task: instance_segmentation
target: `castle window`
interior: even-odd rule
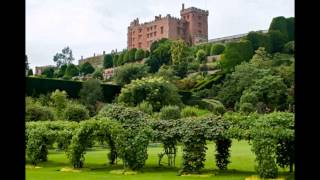
[[[187,19],[189,19],[189,15],[187,15]]]
[[[142,31],[142,29],[139,29],[139,33],[143,32]]]
[[[201,18],[201,16],[198,16],[199,21]]]
[[[198,27],[201,28],[202,24],[203,23],[198,23]]]
[[[163,27],[164,26],[160,27],[161,34],[163,34]]]
[[[156,36],[156,32],[154,32],[154,36]]]
[[[152,30],[152,27],[149,29]]]
[[[203,31],[199,30],[198,33],[201,34],[202,32]]]
[[[141,48],[141,44],[143,43],[139,42],[138,47]]]
[[[155,30],[157,26],[155,24],[154,28]]]
[[[147,34],[147,38],[149,38],[149,34]]]
[[[149,28],[147,28],[147,31],[149,31]]]

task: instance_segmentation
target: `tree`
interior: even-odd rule
[[[80,100],[89,110],[91,115],[94,115],[96,111],[96,103],[101,100],[103,99],[103,95],[101,86],[99,80],[93,79],[91,79],[84,82],[81,89],[79,93],[80,99]]]
[[[211,46],[210,55],[219,55],[224,52],[225,46],[223,44],[214,44]]]
[[[290,54],[294,54],[295,50],[295,45],[294,41],[290,41],[284,45],[283,52],[286,53]]]
[[[223,55],[222,55],[220,63],[221,68],[226,72],[229,72],[234,70],[234,67],[242,62],[250,60],[254,52],[253,51],[252,45],[250,41],[246,40],[243,40],[239,42],[231,42],[226,44],[226,48]]]
[[[178,41],[173,41],[173,42],[170,49],[171,53],[172,64],[179,64],[185,62],[186,62],[187,52],[187,47],[186,43],[182,40],[176,40]]]
[[[80,65],[79,72],[84,74],[85,75],[93,73],[95,69],[94,68],[89,62],[85,62],[84,64]]]
[[[128,63],[129,61],[129,51],[125,51],[127,52],[124,52],[122,64]]]
[[[74,59],[72,52],[72,51],[69,47],[68,45],[67,47],[66,47],[62,49],[62,53],[55,53],[57,54],[53,57],[53,61],[57,64],[57,67],[59,67],[64,64],[68,64],[72,63],[72,62]]]
[[[58,117],[61,117],[62,113],[61,115],[62,112],[65,108],[67,104],[67,93],[65,91],[61,91],[57,89],[56,91],[55,89],[55,91],[51,93],[50,99],[52,100],[53,104],[54,108],[55,107]]]
[[[102,80],[103,78],[102,69],[97,69],[93,72],[92,76],[93,78]]]
[[[168,81],[165,80],[161,77],[146,77],[140,79],[134,80],[129,84],[123,87],[119,96],[118,97],[118,102],[122,102],[130,106],[136,106],[142,102],[145,101],[152,105],[154,111],[159,111],[163,105],[181,105],[181,100],[176,87]]]
[[[118,59],[117,60],[117,64],[115,65],[119,66],[124,64],[124,56],[126,52],[125,51],[121,53],[120,52]]]
[[[150,53],[147,49],[145,52],[145,56],[146,58],[149,57]]]
[[[281,50],[282,50],[284,46],[287,41],[288,38],[282,33],[278,30],[272,30],[267,33],[269,34],[272,46],[272,51],[270,52],[274,53],[277,52],[281,52]]]
[[[221,101],[225,106],[229,108],[233,108],[235,103],[239,100],[241,96],[243,91],[251,86],[255,81],[255,80],[260,79],[265,76],[267,75],[271,75],[271,70],[261,69],[250,63],[244,62],[239,65],[235,67],[235,71],[230,75],[227,76],[223,83],[221,88],[218,92],[217,99]]]
[[[115,70],[114,77],[114,82],[122,86],[126,84],[129,84],[132,80],[141,78],[147,75],[148,71],[149,71],[149,67],[143,64],[133,63],[129,63],[119,67]]]
[[[31,76],[33,75],[33,71],[34,70],[30,69],[28,70],[28,74],[26,75]]]
[[[203,63],[206,62],[206,52],[203,50],[202,49],[198,50],[198,52],[196,54],[196,58],[199,63]]]
[[[251,33],[250,31],[246,37],[247,41],[248,39],[252,44],[253,50],[257,50],[260,47],[264,47],[270,54],[272,45],[271,43],[270,36],[267,34],[262,33],[260,32],[256,32],[252,31]]]
[[[277,30],[281,32],[284,36],[286,38],[288,38],[288,32],[287,19],[284,17],[282,16],[277,17],[273,18],[269,28],[269,32],[272,31],[277,31]]]
[[[295,21],[294,17],[291,17],[286,19],[287,23],[288,40],[289,41],[294,41],[294,35],[295,37],[294,32],[295,25],[293,24],[295,24],[294,21]]]
[[[148,59],[146,59],[145,64],[148,64],[146,65],[150,66],[150,72],[154,73],[158,71],[160,67],[164,64],[169,64],[171,60],[171,53],[170,49],[171,45],[171,41],[165,38],[163,38],[158,41],[153,42],[150,47],[150,55]]]
[[[145,51],[144,53],[143,49],[138,49],[135,53],[135,60],[142,60],[145,56]]]
[[[67,64],[63,64],[63,66],[62,64],[58,70],[57,75],[57,77],[63,77],[65,73],[68,66]]]
[[[104,56],[103,67],[105,68],[109,68],[113,67],[114,61],[113,63],[113,58],[111,54],[107,54]]]
[[[79,70],[76,65],[72,64],[68,64],[68,65],[65,72],[65,76],[69,77],[73,77],[79,75]]]
[[[54,74],[54,68],[52,67],[48,67],[44,69],[42,73],[43,76],[44,74],[46,78],[53,78]]]
[[[135,60],[135,54],[137,50],[136,48],[133,48],[129,50],[128,53],[129,53],[128,56],[128,62],[134,62]]]
[[[118,66],[119,56],[119,54],[115,54],[113,57],[113,66],[116,66],[114,67]]]

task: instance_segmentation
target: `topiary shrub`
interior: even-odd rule
[[[25,118],[26,121],[41,121],[54,120],[54,114],[51,108],[45,106],[41,106],[38,104],[28,104],[30,105],[26,105]]]
[[[83,105],[75,103],[71,103],[64,109],[63,114],[63,116],[65,120],[74,121],[78,122],[84,120],[89,119],[89,110]]]
[[[173,119],[179,119],[181,116],[181,111],[179,107],[178,106],[174,106],[168,105],[170,106],[165,106],[161,108],[160,113],[160,119],[166,119],[164,120]]]
[[[223,44],[213,44],[211,48],[210,55],[219,55],[224,51],[225,47]]]

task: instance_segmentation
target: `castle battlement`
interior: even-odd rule
[[[181,39],[185,40],[189,44],[195,44],[199,42],[206,42],[208,35],[208,11],[192,7],[184,9],[184,4],[182,4],[182,9],[180,14],[180,18],[174,17],[169,14],[165,16],[160,15],[154,16],[153,20],[148,22],[140,23],[138,18],[133,20],[128,27],[128,34],[127,32],[128,40],[128,49],[137,48],[141,48],[146,50],[150,48],[150,47],[153,42],[162,38],[165,38],[174,40]]]

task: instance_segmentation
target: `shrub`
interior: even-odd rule
[[[113,65],[113,59],[111,54],[106,54],[104,57],[103,63],[103,67],[106,68],[111,68]]]
[[[103,99],[102,89],[98,80],[94,79],[91,79],[83,83],[83,86],[80,91],[79,94],[81,102],[89,109],[91,114],[95,114],[96,108],[95,106],[98,101]]]
[[[68,65],[65,72],[65,76],[69,77],[73,77],[79,75],[79,70],[77,66],[73,64],[68,64]]]
[[[54,114],[52,110],[48,107],[39,105],[40,104],[28,104],[27,106],[26,104],[26,109],[25,120],[28,121],[41,121],[54,120]]]
[[[168,81],[165,80],[161,77],[148,77],[137,80],[134,80],[123,88],[122,87],[121,92],[118,98],[118,102],[122,102],[128,104],[126,105],[135,106],[139,104],[144,100],[151,104],[155,111],[159,111],[163,105],[181,105],[181,100],[176,87]]]
[[[225,46],[221,44],[213,44],[211,48],[210,55],[218,55],[222,54],[223,50],[224,52]]]
[[[80,121],[85,120],[89,118],[89,112],[87,108],[86,110],[86,107],[80,104],[74,103],[69,103],[65,109],[64,108],[63,115],[64,119],[66,120],[79,122]]]
[[[89,62],[85,62],[84,64],[80,65],[79,70],[79,72],[84,74],[85,75],[93,73],[95,69],[94,68]]]
[[[290,54],[294,54],[295,49],[295,45],[294,41],[291,41],[289,42],[284,45],[283,52]]]
[[[57,89],[57,90],[51,93],[50,99],[52,100],[53,104],[53,105],[55,108],[57,112],[58,116],[60,116],[63,109],[66,107],[67,103],[67,93],[65,91],[61,91]]]
[[[181,112],[181,116],[184,118],[185,117],[197,117],[198,115],[197,113],[198,109],[194,107],[190,106],[186,106],[188,107],[183,108]]]
[[[160,119],[166,120],[173,119],[179,119],[181,116],[181,111],[179,107],[178,106],[174,106],[168,105],[170,106],[165,106],[161,108],[160,113]]]
[[[138,49],[135,53],[135,60],[137,61],[138,60],[142,60],[145,56],[145,51],[144,53],[143,49]]]
[[[198,52],[196,54],[196,58],[199,63],[202,63],[206,61],[206,52],[203,50],[202,49],[198,50]]]
[[[139,110],[147,114],[152,115],[153,113],[153,108],[151,104],[145,101],[144,101],[137,106]]]
[[[118,67],[115,71],[113,78],[113,79],[115,83],[124,86],[122,85],[128,84],[133,80],[141,78],[147,75],[149,70],[148,66],[147,66],[143,64],[133,63],[129,63],[122,66]]]

